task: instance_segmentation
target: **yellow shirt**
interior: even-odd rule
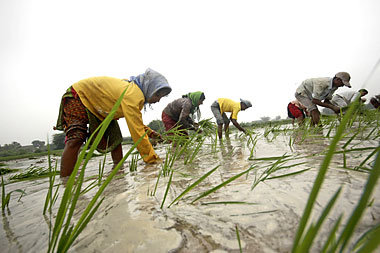
[[[151,129],[143,124],[141,111],[144,105],[145,98],[140,88],[135,83],[124,81],[121,79],[110,77],[94,77],[82,80],[72,85],[75,90],[78,94],[85,107],[89,110],[97,117],[102,120],[106,117],[124,90],[128,87],[120,106],[115,114],[114,119],[125,118],[132,138],[134,142],[137,142],[140,137],[147,131],[151,131]],[[146,135],[139,144],[137,148],[146,163],[154,163],[159,157],[155,152],[149,140],[148,135]]]
[[[219,98],[218,101],[220,107],[221,113],[222,114],[226,112],[231,112],[231,117],[229,118],[237,120],[237,115],[241,109],[241,105],[240,102],[236,102],[230,99],[226,98]]]

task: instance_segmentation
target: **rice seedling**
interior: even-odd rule
[[[378,147],[372,151],[358,166],[354,168],[354,170],[358,170],[363,168],[364,164],[366,164],[369,159],[373,156],[380,151],[380,147]]]
[[[175,160],[184,154],[185,156],[184,160],[184,164],[191,163],[200,150],[201,147],[205,139],[206,138],[198,135],[201,127],[193,134],[189,136],[189,135],[183,133],[184,130],[178,129],[180,127],[178,126],[166,132],[166,137],[169,141],[173,143],[172,148],[167,148],[165,163],[163,165],[164,171],[163,175],[166,176],[167,169],[172,167]],[[193,143],[194,145],[196,141],[197,143],[193,149]]]
[[[52,216],[52,209],[58,197],[59,183],[56,187],[56,189],[53,194],[53,191],[57,169],[57,162],[54,167],[55,168],[53,168],[51,160],[49,139],[47,139],[48,157],[48,168],[50,173],[49,178],[49,186],[48,191],[46,195],[43,211],[43,215],[47,215],[46,214],[47,209],[49,212],[49,218],[46,218],[46,221],[49,227],[49,244],[50,242],[51,236]]]
[[[153,192],[151,192],[150,196],[155,196],[159,181],[160,177],[162,173],[163,169],[162,168],[159,172],[155,186]],[[148,189],[148,193],[149,195],[149,191]]]
[[[248,137],[247,146],[249,147],[250,151],[250,155],[248,159],[252,159],[254,155],[253,155],[258,139],[258,135],[255,135],[255,137],[252,137],[252,133],[249,131],[247,131],[247,134],[249,138]],[[251,143],[251,147],[250,145]]]
[[[199,132],[196,132],[196,133],[190,136],[190,138],[187,137],[187,136],[181,140],[181,144],[182,142],[181,148],[177,156],[179,157],[183,154],[187,154],[187,157],[188,155],[193,153],[192,147],[193,145],[197,140],[197,133]],[[198,145],[197,148],[194,149],[196,153],[195,153],[194,157],[199,152],[199,148],[202,147]],[[184,162],[185,166],[188,159],[187,160],[185,156]],[[202,138],[202,144],[204,140],[204,138]],[[193,157],[192,160],[194,159]],[[190,156],[191,158],[191,155]]]
[[[327,205],[326,207],[321,214],[318,220],[315,224],[311,224],[307,232],[306,233],[304,238],[301,243],[298,247],[299,248],[299,252],[309,252],[314,239],[315,239],[316,235],[317,234],[325,219],[331,210],[337,199],[341,191],[342,187],[340,187],[330,200]]]
[[[26,170],[26,171],[13,175],[9,177],[9,180],[13,181],[30,180],[36,179],[39,178],[49,177],[51,174],[51,173],[55,173],[55,175],[59,175],[59,171],[54,172],[50,172],[49,169],[50,168],[39,167],[34,165],[30,165]]]
[[[1,181],[2,191],[2,211],[4,212],[5,207],[9,205],[10,195],[11,194],[7,194],[6,196],[5,191],[5,185],[3,180],[3,176],[2,178],[2,183]]]
[[[242,250],[240,238],[238,227],[236,224],[235,227],[238,243],[239,245],[239,249],[241,253],[242,253]]]
[[[192,162],[197,154],[199,153],[200,149],[202,146],[206,138],[204,137],[202,137],[201,140],[200,139],[192,151],[191,149],[190,152],[188,152],[184,160],[184,164],[192,163]]]
[[[343,168],[347,168],[346,154],[347,153],[343,152]]]
[[[257,203],[246,202],[242,201],[219,201],[217,202],[204,202],[200,204],[203,205],[231,205],[229,204],[236,205],[234,204],[243,205],[257,205]]]
[[[262,214],[265,214],[278,212],[278,210],[276,209],[274,210],[270,210],[258,212],[253,212],[241,214],[237,214],[231,215],[232,217],[237,216],[250,216]]]
[[[266,127],[265,127],[264,131],[263,136],[268,139],[268,135],[270,134],[272,129],[268,126]]]
[[[129,163],[129,168],[130,172],[138,171],[137,170],[137,163],[139,159],[139,154],[135,152],[132,156],[131,161]]]
[[[176,202],[177,202],[186,194],[200,183],[203,181],[217,169],[220,165],[217,166],[209,171],[201,177],[188,187],[178,196],[172,201],[168,207],[169,208]]]
[[[377,147],[364,147],[362,148],[353,148],[348,150],[340,151],[333,151],[334,154],[339,154],[345,152],[343,153],[356,152],[360,152],[365,151],[376,150],[379,148]]]
[[[180,126],[178,125],[165,132],[162,136],[167,143],[173,143],[173,147],[174,146],[182,145],[188,137],[186,133],[185,135],[186,130],[184,129],[180,129]]]
[[[378,152],[376,160],[374,166],[369,176],[364,190],[358,203],[356,207],[349,218],[334,247],[332,248],[335,249],[339,247],[341,252],[346,248],[349,241],[353,233],[355,228],[359,221],[367,206],[372,192],[376,185],[377,181],[380,176],[380,152]],[[377,246],[380,245],[380,240],[374,240],[378,238],[374,238],[373,240],[367,242],[366,245],[372,245],[367,247]]]
[[[360,130],[360,128],[357,132],[352,135],[349,139],[342,147],[342,149],[346,149],[346,148],[354,139],[359,134]]]
[[[288,158],[292,156],[290,155],[283,154],[285,155],[281,156],[276,156],[270,157],[254,158],[250,160],[261,161],[265,161],[278,160]]]
[[[166,153],[166,155],[164,163],[162,165],[162,174],[163,176],[167,176],[169,172],[174,164],[174,163],[178,156],[179,157],[182,150],[182,147],[181,149],[177,148],[168,147]],[[171,151],[174,149],[174,152]]]
[[[285,177],[292,176],[302,173],[309,170],[310,169],[303,169],[298,171],[280,175],[270,177],[271,174],[277,171],[284,169],[286,169],[304,164],[307,162],[303,162],[285,166],[280,166],[289,160],[285,160],[286,156],[286,154],[282,155],[284,156],[278,157],[277,156],[277,160],[273,163],[272,163],[270,167],[262,172],[260,176],[255,175],[255,178],[250,190],[253,190],[260,182],[264,182],[266,180],[276,179]],[[266,158],[267,160],[272,159],[274,158]],[[265,158],[261,158],[261,159],[265,159]]]
[[[91,177],[92,182],[88,185],[82,190],[80,191],[80,195],[83,195],[95,188],[95,187],[100,185],[98,183],[99,177],[100,176],[96,176],[92,178]],[[84,179],[83,182],[86,182]],[[92,180],[95,179],[97,180]]]
[[[49,210],[50,215],[52,211],[52,208],[54,205],[58,197],[58,194],[59,184],[57,185],[55,191],[53,190],[54,188],[55,178],[57,170],[57,162],[56,165],[55,164],[54,169],[52,169],[53,167],[51,164],[51,159],[49,155],[48,159],[49,165],[49,171],[51,172],[49,176],[49,187],[48,191],[46,195],[43,211],[43,215],[45,215],[47,210]]]
[[[380,228],[380,224],[378,224],[376,225],[364,233],[354,244],[353,250],[360,252],[357,250],[361,249],[363,253],[364,252],[371,252],[376,248],[370,249],[366,249],[366,251],[362,248],[366,243],[366,242],[374,240],[372,239],[375,238],[379,238],[380,234],[379,235]]]
[[[170,175],[170,176],[168,181],[164,196],[161,204],[160,209],[162,209],[166,199],[171,183],[174,171],[172,169]]]
[[[289,141],[288,145],[289,145],[291,151],[293,152],[294,150],[293,151],[294,140],[291,135],[290,137],[289,135]]]
[[[373,133],[378,129],[374,128],[372,129],[374,130],[370,131],[370,132],[365,138],[367,141]]]
[[[210,135],[214,133],[217,128],[215,124],[211,122],[211,118],[207,118],[209,119],[202,120],[198,122],[199,125],[202,130],[206,135]]]
[[[216,153],[217,151],[217,147],[218,135],[218,131],[216,128],[215,131],[214,138],[212,138],[212,135],[210,135],[211,139],[211,153]]]
[[[18,189],[12,191],[6,194],[5,189],[5,184],[2,176],[1,178],[2,196],[2,211],[4,216],[4,211],[6,207],[9,207],[10,197],[11,199],[11,194],[14,192],[19,192],[21,194],[18,200],[18,201],[26,194],[24,190]]]
[[[0,175],[3,175],[11,173],[18,171],[18,169],[2,168],[4,167],[0,168]]]
[[[256,167],[255,165],[251,165],[248,169],[232,177],[218,185],[209,190],[204,192],[201,194],[190,203],[192,204],[200,199],[205,197],[216,191],[222,187],[227,185],[231,182],[235,180],[243,175],[247,173]]]
[[[293,176],[299,174],[300,174],[309,170],[311,169],[309,167],[308,169],[304,169],[294,172],[289,173],[276,176],[268,177],[264,179],[267,180],[282,178],[284,177]],[[291,167],[303,164],[305,163],[298,163],[298,164],[287,166],[286,167]],[[285,168],[285,167],[281,167],[281,169],[284,168]]]
[[[107,149],[106,152],[105,151],[103,161],[99,161],[98,178],[98,186],[102,185],[101,184],[104,172],[104,170],[107,154]],[[106,147],[108,147],[108,144],[109,138],[107,138],[107,143]]]

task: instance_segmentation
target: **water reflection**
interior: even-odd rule
[[[231,143],[231,139],[230,138],[226,136],[225,140],[219,142],[219,146],[221,151],[222,157],[222,158],[226,160],[230,160],[233,152],[234,148]]]
[[[3,218],[3,228],[5,232],[6,237],[9,243],[9,247],[13,249],[12,245],[16,245],[17,251],[20,252],[24,252],[23,250],[22,243],[21,245],[17,238],[17,237],[10,227],[9,221],[6,213],[2,212]],[[11,215],[11,213],[8,209],[8,215]]]

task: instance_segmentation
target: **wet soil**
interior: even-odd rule
[[[183,156],[176,160],[173,167],[174,171],[171,186],[162,209],[160,207],[163,200],[169,176],[161,176],[156,191],[152,196],[162,164],[146,165],[140,159],[136,172],[129,172],[128,161],[103,193],[105,199],[93,218],[74,243],[69,252],[240,252],[236,231],[238,227],[243,252],[290,252],[296,231],[311,189],[331,139],[325,138],[326,132],[302,138],[291,132],[281,132],[275,136],[271,134],[264,138],[263,129],[255,130],[259,137],[253,151],[246,138],[234,132],[230,134],[230,138],[218,143],[215,149],[212,144],[212,140],[206,140],[199,153],[192,163],[185,165]],[[49,223],[58,209],[59,201],[55,204],[52,217],[41,215],[49,183],[47,178],[32,180],[10,183],[6,185],[6,192],[22,188],[27,194],[18,201],[19,194],[13,192],[9,207],[3,214],[0,229],[0,247],[2,252],[46,252],[49,235]],[[362,193],[369,173],[344,168],[343,154],[336,154],[331,163],[313,211],[313,220],[316,220],[329,200],[339,187],[344,186],[340,196],[318,237],[311,252],[318,252],[331,228],[341,213],[345,213],[344,220],[350,215]],[[373,195],[373,203],[367,209],[356,229],[351,245],[367,230],[380,222],[380,191],[379,183]],[[305,172],[291,176],[264,180],[251,189],[256,179],[276,161],[274,160],[257,160],[257,158],[271,157],[289,155],[289,159],[281,164],[284,168],[272,173],[270,177],[307,169]],[[24,170],[31,166],[48,167],[47,157],[10,161],[6,163],[6,167]],[[372,151],[361,151],[346,153],[346,167],[355,168]],[[207,172],[219,165],[218,169],[202,182],[190,191],[177,203],[168,208],[169,204],[189,186]],[[195,198],[232,177],[252,167],[255,166],[247,173],[207,196],[192,203]],[[99,163],[104,157],[93,157],[86,169],[87,185],[93,180],[91,176],[97,175]],[[94,195],[97,187],[80,197],[75,218],[79,216]],[[356,147],[378,147],[378,140],[361,140],[359,136],[350,144]],[[161,158],[165,158],[165,154],[169,144],[160,144],[155,149]],[[105,176],[110,173],[113,164],[108,156],[105,169]],[[62,197],[64,182],[57,177]],[[54,163],[59,163],[59,157],[53,157]],[[124,153],[131,147],[127,145],[123,147]],[[370,168],[373,158],[366,163]],[[289,146],[290,138],[294,143]]]

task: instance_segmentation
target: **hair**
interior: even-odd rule
[[[200,97],[200,101],[201,101],[205,100],[205,96],[203,92]]]
[[[368,94],[368,90],[364,89],[360,89],[359,92],[366,92],[364,93]]]
[[[171,88],[169,87],[164,87],[155,92],[156,95],[162,97],[166,96],[171,92]]]

